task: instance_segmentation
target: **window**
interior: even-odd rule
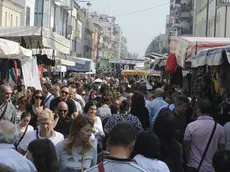
[[[5,12],[5,28],[7,25],[7,12]]]
[[[13,15],[11,13],[10,18],[10,22],[11,22],[10,26],[13,26]]]
[[[30,9],[29,7],[26,7],[26,26],[30,26],[30,12],[31,14]]]
[[[16,26],[18,26],[18,16],[16,16]]]

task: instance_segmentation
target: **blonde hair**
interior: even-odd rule
[[[54,115],[52,111],[49,109],[47,108],[43,110],[38,114],[38,121],[42,120],[47,119],[54,121]]]
[[[80,137],[75,134],[80,133],[80,130],[88,124],[89,124],[93,127],[94,124],[92,120],[83,115],[78,115],[74,120],[72,124],[70,129],[70,133],[68,137],[64,146],[64,150],[68,155],[72,155],[72,150],[74,146],[75,139],[80,139],[78,138]],[[93,144],[89,138],[89,141],[86,141],[84,145],[82,145],[85,151],[87,151],[93,147]]]

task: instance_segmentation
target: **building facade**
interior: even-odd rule
[[[193,0],[171,0],[170,7],[170,13],[167,17],[166,24],[166,34],[168,34],[170,38],[170,36],[191,36],[193,32]]]
[[[21,12],[23,10],[23,6],[22,6],[19,4],[12,0],[1,0],[0,3],[0,26],[3,27],[16,26],[20,26]]]
[[[61,35],[65,37],[65,38],[69,38],[69,35],[72,34],[71,31],[71,27],[68,21],[70,11],[72,10],[73,1],[71,0],[36,0],[35,7],[35,22],[34,20],[35,26],[41,26],[49,28]]]
[[[121,57],[122,41],[121,39],[123,34],[121,29],[119,25],[115,23],[116,19],[115,17],[107,15],[108,14],[99,14],[95,12],[91,13],[90,13],[89,17],[93,20],[93,22],[99,25],[103,30],[102,35],[101,35],[103,39],[100,40],[104,41],[103,40],[105,41],[104,45],[103,45],[100,46],[102,51],[103,52],[98,54],[103,55],[102,59],[103,58],[113,58],[120,59]]]
[[[34,22],[35,6],[35,0],[17,0],[15,1],[23,7],[23,8],[21,12],[20,21],[20,26],[34,26]]]
[[[102,27],[99,27],[101,26],[95,23],[94,24],[95,27],[93,35],[92,51],[92,58],[94,61],[98,61],[99,59],[99,47],[101,35],[103,30]]]
[[[194,30],[194,36],[198,36],[217,37],[230,37],[230,23],[228,22],[230,18],[230,1],[228,0],[195,0],[194,3],[194,12],[195,10],[194,17],[194,23],[195,21]]]

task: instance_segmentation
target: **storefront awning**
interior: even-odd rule
[[[70,50],[70,41],[64,37],[55,32],[54,32],[47,28],[38,26],[21,26],[17,27],[0,27],[0,37],[22,43],[22,36],[24,40],[26,45],[24,46],[30,49],[47,49],[45,48],[53,49],[65,54],[69,54]]]

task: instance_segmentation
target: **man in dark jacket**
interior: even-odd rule
[[[54,113],[57,107],[60,102],[65,102],[68,106],[68,116],[71,117],[71,115],[75,112],[77,112],[77,108],[75,102],[72,100],[68,98],[69,94],[69,88],[66,86],[62,86],[60,90],[60,97],[58,97],[52,100],[50,104],[50,108]]]

